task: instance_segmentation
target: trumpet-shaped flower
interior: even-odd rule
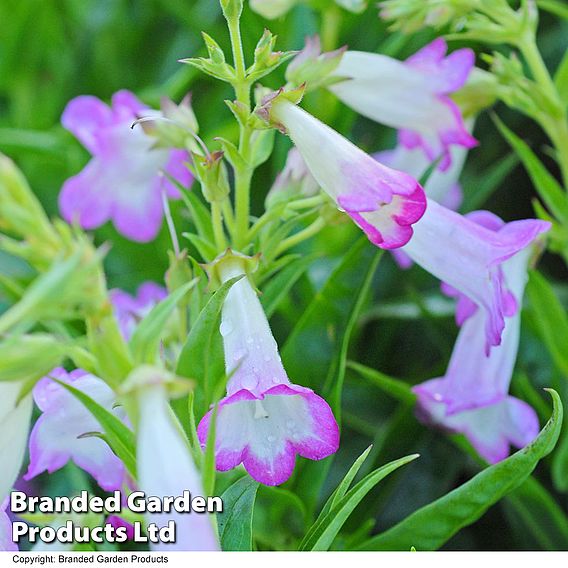
[[[182,495],[184,490],[189,490],[192,497],[204,495],[200,476],[191,456],[190,449],[183,437],[181,427],[174,423],[164,384],[157,381],[143,386],[137,392],[139,412],[139,422],[137,436],[137,464],[139,488],[148,495],[161,497]],[[151,544],[152,550],[176,550],[195,551],[218,550],[219,546],[209,516],[204,514],[170,512],[147,514],[147,521],[155,523],[159,526],[164,526],[170,521],[174,521],[176,526],[176,542]]]
[[[216,442],[215,449],[217,469],[223,471],[231,469],[242,463],[249,474],[258,481],[267,485],[277,485],[286,481],[293,472],[296,455],[315,460],[322,459],[336,452],[339,442],[339,430],[331,410],[327,403],[310,389],[290,383],[262,307],[248,279],[246,275],[230,289],[223,307],[221,328],[224,344],[226,372],[230,378],[227,387],[227,395],[218,405],[216,424]],[[221,259],[219,266],[223,282],[245,273],[243,266],[237,259]],[[198,427],[199,441],[205,446],[212,415],[211,410],[201,421]]]
[[[266,98],[260,114],[287,132],[302,156],[309,170],[324,191],[362,228],[373,243],[381,248],[390,249],[402,246],[408,242],[412,235],[412,225],[418,221],[423,214],[426,206],[424,191],[412,176],[382,165],[332,129],[289,101],[278,93]]]
[[[108,106],[94,96],[80,96],[69,102],[62,116],[62,125],[74,134],[92,155],[92,159],[80,173],[66,181],[59,196],[59,204],[62,215],[68,222],[78,222],[83,229],[95,229],[111,219],[119,233],[134,241],[146,242],[155,238],[161,226],[163,216],[162,191],[170,198],[179,198],[179,191],[167,174],[184,186],[188,186],[193,178],[184,163],[189,157],[185,150],[157,148],[155,137],[147,135],[142,128],[130,128],[139,115],[149,110],[129,91],[119,91],[112,98],[112,107]]]
[[[0,501],[7,496],[18,476],[25,454],[33,404],[32,396],[28,395],[18,402],[19,395],[23,384],[19,382],[0,382],[0,424],[3,433],[0,442],[0,460],[2,464],[0,468]]]
[[[22,387],[21,382],[0,382],[0,425],[2,429],[2,436],[0,440],[0,491],[0,551],[14,551],[19,549],[11,539],[12,529],[11,522],[5,511],[7,503],[7,497],[17,478],[24,458],[27,442],[33,403],[31,395],[25,396],[22,400],[18,401]]]
[[[443,171],[438,168],[431,172],[424,186],[426,196],[452,210],[457,210],[461,204],[463,196],[462,188],[458,181],[467,155],[467,149],[462,146],[453,146],[449,149],[452,159],[450,167]],[[419,180],[433,164],[419,148],[409,149],[400,143],[396,148],[380,152],[374,155],[378,161],[390,167],[407,173]],[[409,256],[402,250],[392,250],[393,256],[399,266],[404,269],[410,268],[412,262]],[[473,124],[467,125],[470,130]]]
[[[28,480],[46,471],[51,473],[63,467],[70,460],[93,476],[102,489],[111,491],[121,488],[125,479],[125,470],[122,463],[103,440],[96,436],[88,436],[94,432],[101,432],[101,427],[96,419],[79,400],[64,387],[50,378],[51,377],[79,389],[105,408],[112,409],[115,399],[114,393],[103,380],[80,369],[67,373],[63,368],[57,368],[37,383],[33,391],[34,400],[42,413],[34,425],[29,441],[30,457],[29,468],[23,479]],[[124,420],[124,411],[115,408],[114,413]]]
[[[501,335],[505,326],[505,316],[510,315],[512,308],[510,295],[504,284],[502,263],[524,249],[541,233],[549,229],[550,223],[538,220],[524,220],[507,223],[495,231],[487,228],[438,204],[432,200],[428,200],[428,205],[425,215],[414,227],[414,236],[403,249],[413,261],[441,280],[459,291],[483,309],[480,318],[484,321],[487,355],[491,347],[501,344]]]
[[[145,282],[138,287],[135,297],[122,290],[118,289],[114,289],[110,291],[110,300],[113,305],[120,329],[124,338],[128,341],[140,321],[151,311],[153,307],[167,296],[167,290],[163,287],[153,282]]]
[[[520,308],[527,278],[527,266],[533,247],[527,247],[503,262],[503,278],[511,296],[511,309],[504,332],[501,345],[492,349],[488,357],[484,355],[485,339],[483,312],[475,307],[462,315],[462,326],[445,376],[428,381],[413,388],[418,396],[418,413],[424,420],[466,435],[479,454],[493,464],[509,455],[509,446],[522,447],[531,442],[538,433],[539,426],[536,414],[532,408],[524,402],[508,395],[509,386],[517,355],[520,332]],[[499,218],[487,212],[476,212],[472,219],[490,230],[497,231],[506,225]]]
[[[431,161],[443,156],[439,166],[443,171],[450,166],[451,158],[449,150],[453,144],[469,148],[478,144],[465,127],[459,107],[447,96],[462,87],[474,65],[474,52],[470,49],[460,49],[446,56],[447,46],[443,38],[438,38],[403,62],[380,54],[352,51],[345,52],[333,76],[346,79],[333,84],[328,88],[343,102],[364,116],[381,123],[399,129],[399,141],[408,148],[421,148]]]

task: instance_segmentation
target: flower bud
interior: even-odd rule
[[[315,36],[306,38],[306,43],[304,48],[294,59],[287,68],[286,73],[286,78],[288,82],[294,85],[300,85],[306,83],[308,89],[313,90],[318,87],[330,84],[337,81],[339,78],[331,78],[330,76],[340,63],[343,55],[346,50],[346,46],[330,52],[322,53],[319,36]]]
[[[195,170],[201,183],[203,195],[209,203],[221,201],[227,197],[230,191],[227,170],[223,160],[224,153],[221,150],[205,156],[193,152],[193,161]]]

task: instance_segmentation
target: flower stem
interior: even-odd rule
[[[304,229],[282,241],[277,249],[277,255],[281,254],[290,248],[297,245],[314,236],[322,230],[326,226],[323,217],[319,217]]]
[[[239,152],[245,165],[235,168],[235,214],[232,235],[233,245],[238,250],[246,244],[246,237],[249,226],[250,204],[250,187],[253,170],[249,165],[250,143],[252,132],[251,128],[239,122],[240,133],[239,142]],[[250,110],[250,85],[246,77],[246,69],[239,23],[239,18],[230,18],[228,24],[236,76],[233,85],[237,101]]]
[[[564,105],[561,103],[558,91],[543,60],[536,43],[534,35],[529,35],[519,42],[518,47],[522,54],[534,78],[537,82],[548,95],[552,101],[556,102],[559,110],[560,116],[552,116],[551,114],[546,117],[551,120],[541,121],[541,124],[556,147],[558,162],[562,175],[564,185],[568,191],[568,117]]]
[[[221,206],[219,203],[215,201],[211,203],[212,221],[214,235],[216,247],[218,251],[224,251],[227,247],[227,243],[223,227],[223,220]]]

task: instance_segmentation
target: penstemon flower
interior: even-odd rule
[[[0,552],[7,552],[18,551],[18,547],[12,540],[12,524],[9,517],[5,511],[8,504],[8,499],[5,499],[3,503],[0,506]]]
[[[35,401],[42,413],[34,425],[29,441],[30,457],[30,464],[24,479],[28,480],[46,471],[51,473],[61,468],[70,460],[93,476],[102,489],[110,491],[122,488],[125,478],[125,470],[122,463],[103,440],[95,436],[82,436],[94,432],[101,432],[101,427],[96,419],[79,400],[62,386],[54,381],[50,377],[69,384],[85,393],[105,408],[111,409],[115,401],[115,394],[103,380],[80,369],[67,373],[63,368],[56,368],[50,374],[39,381],[34,388],[33,395]],[[114,409],[115,414],[124,420],[124,412],[120,409]]]
[[[0,425],[2,429],[2,436],[0,440],[0,505],[0,551],[18,551],[18,546],[12,542],[12,527],[10,519],[5,511],[8,503],[8,495],[19,474],[25,454],[33,404],[32,397],[28,395],[18,402],[22,386],[22,382],[0,382]]]
[[[421,148],[431,161],[443,156],[438,167],[443,171],[451,165],[450,147],[455,144],[469,149],[478,143],[467,130],[458,107],[448,96],[463,86],[474,64],[474,52],[470,49],[460,49],[446,56],[447,46],[443,38],[437,38],[405,61],[401,61],[379,54],[354,51],[346,51],[333,75],[346,80],[334,83],[329,88],[339,99],[362,115],[399,130],[399,142],[408,148]]]
[[[424,216],[414,227],[414,236],[402,250],[415,262],[432,274],[465,295],[482,309],[485,332],[485,351],[488,355],[491,346],[500,345],[502,332],[505,326],[505,316],[511,312],[510,296],[505,288],[502,265],[505,261],[529,246],[538,235],[549,229],[549,222],[537,220],[521,220],[505,224],[497,231],[488,229],[461,215],[446,208],[432,200],[428,200],[428,207]]]
[[[242,463],[249,474],[256,480],[267,485],[278,485],[285,482],[293,472],[296,455],[315,460],[323,459],[337,451],[339,442],[339,430],[329,405],[310,389],[290,383],[281,361],[276,343],[259,300],[248,279],[244,260],[228,253],[218,261],[217,268],[223,283],[237,276],[246,275],[233,285],[226,298],[222,312],[221,333],[223,337],[226,371],[228,376],[227,395],[218,405],[216,425],[216,466],[221,472],[231,469]],[[198,434],[201,444],[205,446],[212,415],[212,410],[200,421]]]
[[[200,476],[191,456],[190,449],[183,437],[181,427],[173,421],[171,410],[168,403],[166,387],[159,376],[151,370],[148,382],[139,386],[136,392],[139,415],[137,434],[137,467],[139,488],[148,495],[161,497],[182,495],[183,491],[189,490],[192,497],[204,495]],[[219,550],[219,545],[208,514],[170,512],[147,514],[147,521],[155,523],[159,526],[165,526],[168,521],[174,521],[176,526],[176,543],[151,543],[151,550],[175,550],[196,551]]]
[[[193,177],[184,163],[190,158],[184,149],[167,149],[156,147],[157,139],[145,133],[142,128],[130,128],[141,113],[151,112],[129,91],[119,91],[112,98],[111,108],[94,96],[78,96],[67,105],[62,117],[62,125],[75,135],[93,156],[82,172],[66,181],[62,188],[59,198],[60,211],[67,222],[78,222],[83,229],[94,229],[111,220],[119,233],[133,241],[146,242],[155,238],[160,228],[163,217],[162,192],[171,198],[179,198],[179,191],[167,176],[171,176],[183,186],[189,186]]]
[[[145,282],[139,286],[134,297],[123,290],[117,289],[110,290],[109,294],[122,335],[128,341],[140,321],[150,312],[153,307],[167,296],[167,290],[163,287],[153,282]]]
[[[287,99],[288,94],[281,91],[266,97],[258,113],[266,120],[288,133],[304,160],[311,173],[324,191],[360,226],[375,245],[387,249],[401,247],[409,241],[412,235],[412,225],[418,221],[425,211],[426,203],[423,189],[412,176],[382,165],[339,134]]]
[[[443,171],[438,168],[431,172],[424,186],[426,196],[452,210],[457,210],[461,204],[463,197],[462,187],[458,181],[467,155],[467,149],[462,146],[452,146],[449,151],[452,157],[450,168]],[[374,156],[378,161],[392,168],[403,171],[418,179],[424,175],[432,163],[419,148],[409,149],[400,143],[394,149],[378,152]],[[412,261],[403,250],[397,249],[392,251],[393,256],[399,266],[404,269],[410,268]],[[468,129],[471,130],[472,124],[468,124]]]
[[[508,395],[509,386],[517,355],[520,332],[520,315],[522,299],[527,278],[527,267],[533,247],[526,247],[503,263],[503,277],[510,294],[511,313],[504,331],[501,345],[492,349],[488,357],[484,352],[485,343],[484,320],[482,311],[474,307],[461,315],[462,326],[445,376],[427,381],[413,388],[418,396],[418,413],[426,421],[466,435],[479,454],[493,464],[509,455],[509,444],[520,448],[531,442],[538,433],[539,425],[537,416],[533,409],[525,402]],[[488,212],[477,212],[470,216],[472,220],[492,231],[498,231],[506,225],[496,216]]]
[[[22,386],[22,382],[0,382],[0,425],[3,433],[0,442],[0,461],[2,465],[0,469],[0,500],[7,496],[18,476],[25,454],[33,404],[32,397],[28,395],[18,402]]]

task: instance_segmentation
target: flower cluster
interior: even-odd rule
[[[160,111],[148,108],[130,91],[118,91],[109,104],[84,94],[69,102],[60,120],[92,156],[86,167],[63,183],[58,200],[63,221],[50,221],[13,165],[0,159],[0,211],[1,249],[28,262],[34,281],[5,286],[17,301],[0,316],[0,423],[5,431],[0,444],[0,501],[4,500],[18,479],[28,448],[26,482],[62,469],[71,462],[87,473],[102,491],[143,491],[156,497],[177,496],[185,490],[206,497],[234,478],[215,473],[235,470],[236,484],[246,474],[263,485],[295,487],[294,470],[301,458],[316,461],[329,459],[340,449],[340,396],[330,397],[333,372],[316,385],[285,369],[269,320],[279,294],[284,297],[301,273],[284,272],[298,257],[287,252],[339,219],[360,229],[374,246],[390,251],[402,269],[416,264],[440,282],[442,292],[455,300],[455,320],[460,329],[445,375],[413,386],[420,421],[466,436],[480,456],[492,464],[508,457],[511,446],[522,448],[538,436],[539,420],[532,406],[508,393],[519,349],[522,304],[527,275],[552,224],[543,218],[506,221],[487,211],[459,213],[464,195],[459,180],[469,150],[479,144],[473,134],[478,104],[467,117],[458,103],[474,72],[475,54],[469,47],[449,52],[447,42],[439,37],[403,61],[386,55],[339,48],[322,54],[319,37],[309,38],[300,53],[274,51],[276,37],[266,30],[256,45],[253,62],[247,68],[240,41],[239,22],[243,1],[221,0],[222,11],[228,22],[234,59],[232,66],[214,38],[204,35],[208,56],[182,61],[233,86],[237,100],[228,103],[239,127],[239,143],[220,137],[199,137],[189,96],[178,106],[165,99]],[[89,233],[111,221],[120,237],[143,244],[156,238],[165,217],[172,242],[165,286],[144,281],[133,294],[117,288],[107,289],[106,245],[97,249]],[[302,96],[320,90],[329,99],[397,132],[396,147],[369,153],[319,118]],[[151,550],[220,550],[225,529],[208,514],[147,513],[145,522],[177,523],[176,543],[151,543]],[[277,131],[292,141],[285,165],[265,198],[265,210],[257,218],[250,215],[253,172],[270,156]],[[255,105],[251,101],[251,86],[289,60],[285,86],[273,91],[258,85]],[[270,19],[283,16],[297,0],[251,1],[252,9]],[[0,550],[13,550],[9,522],[4,503],[0,509]],[[404,17],[406,3],[387,0],[381,11],[386,18]],[[336,0],[331,9],[360,13],[366,2]],[[427,17],[416,2],[409,2],[410,26]],[[182,250],[176,224],[191,223],[187,249]],[[132,528],[127,515],[107,518],[109,524]],[[182,199],[182,213],[170,211],[169,199]],[[451,17],[443,10],[429,14],[439,23]],[[330,508],[347,490],[332,495]],[[195,175],[202,191],[190,189]],[[39,415],[31,427],[33,403]],[[410,273],[399,271],[396,276],[403,282]],[[221,147],[211,152],[209,139]],[[336,340],[332,325],[325,333]]]

